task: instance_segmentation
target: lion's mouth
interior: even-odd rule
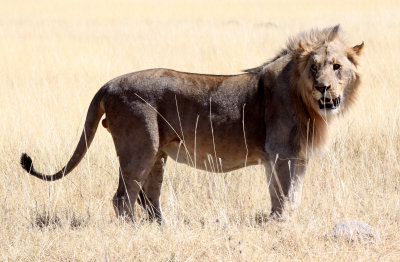
[[[340,97],[334,98],[322,97],[324,98],[319,99],[318,101],[320,109],[335,109],[339,106],[340,102]]]

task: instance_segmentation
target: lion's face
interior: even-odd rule
[[[362,45],[351,48],[345,47],[343,43],[339,41],[331,41],[314,50],[308,54],[302,77],[304,82],[303,99],[306,99],[307,104],[312,107],[314,111],[324,116],[335,114],[346,108],[346,102],[354,95],[353,88],[357,80],[357,72],[356,63],[353,56],[358,55]],[[358,48],[356,51],[354,48]]]

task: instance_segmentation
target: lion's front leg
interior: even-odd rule
[[[282,219],[291,212],[295,211],[300,204],[302,192],[302,188],[306,167],[306,161],[293,158],[286,158],[278,157],[275,161],[271,161],[266,167],[266,172],[268,180],[271,202],[271,217],[273,218]]]

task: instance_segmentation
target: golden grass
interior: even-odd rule
[[[398,73],[400,66],[400,40],[398,16],[400,9],[398,1],[255,1],[49,1],[0,1],[0,115],[3,123],[0,127],[0,229],[0,260],[21,261],[86,261],[90,260],[129,261],[216,261],[334,260],[341,261],[400,260],[400,134],[400,87]],[[70,156],[78,140],[88,105],[97,89],[108,80],[123,73],[156,67],[166,67],[191,72],[231,74],[258,65],[274,55],[291,35],[315,26],[322,27],[340,23],[347,32],[350,44],[366,43],[366,51],[362,59],[363,83],[359,101],[347,116],[340,120],[329,152],[310,161],[304,188],[302,203],[297,214],[285,223],[272,222],[260,225],[256,221],[257,214],[268,212],[270,206],[266,180],[262,167],[251,167],[227,174],[210,174],[168,161],[161,200],[167,223],[161,227],[144,221],[144,213],[138,209],[139,222],[135,224],[123,223],[115,218],[110,200],[117,187],[118,163],[110,136],[103,128],[99,128],[94,142],[85,158],[72,174],[59,182],[47,183],[28,176],[19,165],[20,152],[28,151],[33,157],[38,169],[49,174],[61,167]],[[382,240],[370,245],[326,240],[322,235],[344,218],[362,220],[377,228],[382,233]]]

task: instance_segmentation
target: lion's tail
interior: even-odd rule
[[[105,112],[103,101],[103,97],[107,90],[108,85],[105,85],[97,92],[90,104],[84,126],[84,128],[77,146],[72,156],[65,166],[61,170],[54,174],[50,175],[46,175],[39,172],[33,167],[32,160],[26,153],[23,153],[21,157],[21,164],[24,169],[30,174],[36,177],[46,181],[54,181],[59,179],[65,176],[73,170],[77,166],[84,156],[88,149],[94,137],[100,120],[102,116]]]

